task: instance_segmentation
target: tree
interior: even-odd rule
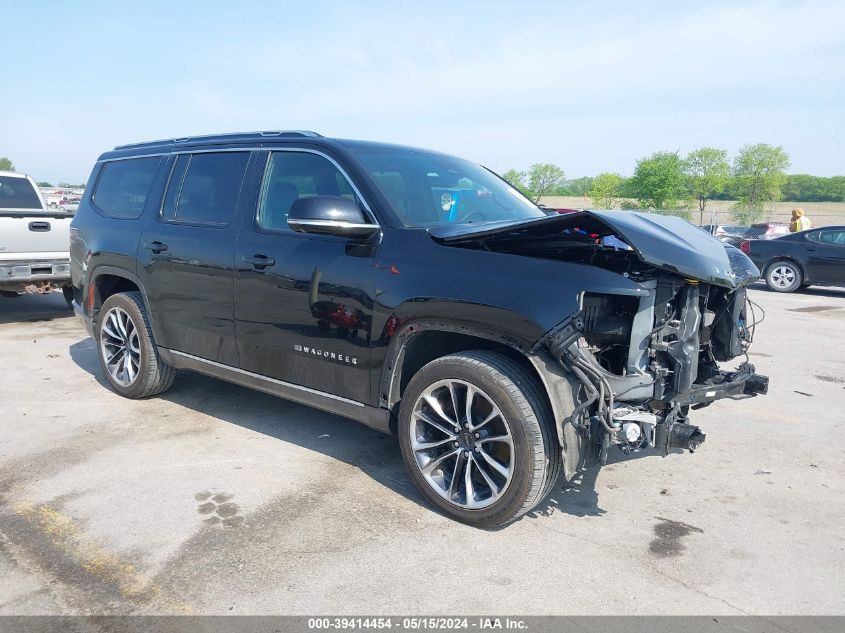
[[[557,195],[568,196],[576,196],[580,197],[589,195],[593,185],[594,178],[588,176],[575,179],[570,179],[565,181],[562,187],[558,190]]]
[[[14,165],[11,160],[6,157],[0,157],[0,171],[15,171]]]
[[[603,209],[610,209],[619,205],[621,201],[622,191],[622,187],[624,180],[621,175],[614,173],[601,173],[593,179],[592,188],[589,194],[596,208]]]
[[[733,162],[733,187],[737,197],[737,203],[732,210],[733,218],[742,223],[751,223],[763,216],[765,205],[781,199],[783,187],[787,182],[785,171],[790,164],[788,155],[781,146],[774,147],[764,143],[743,146]]]
[[[677,152],[656,152],[650,156],[639,160],[633,177],[628,180],[628,190],[640,203],[640,207],[658,210],[677,209],[680,205],[680,201],[685,195],[685,186],[683,168],[683,162]]]
[[[704,224],[704,213],[708,201],[713,195],[722,191],[730,178],[730,169],[726,151],[708,147],[703,147],[688,154],[684,162],[684,170],[686,174],[690,193],[697,199],[699,208],[699,224]]]
[[[565,181],[565,174],[559,167],[553,164],[548,164],[538,163],[532,165],[526,176],[529,196],[536,205],[542,197],[543,197],[562,187]]]
[[[35,184],[39,187],[49,188],[53,186],[52,184],[46,181],[39,181]]]
[[[525,195],[528,196],[528,189],[525,183],[526,172],[522,172],[515,169],[509,169],[500,176],[505,180]]]
[[[836,176],[828,178],[802,174],[787,175],[787,181],[782,191],[782,199],[790,201],[813,202],[824,201],[841,202],[845,201],[845,176]]]

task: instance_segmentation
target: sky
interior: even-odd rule
[[[571,179],[610,170],[630,176],[638,159],[659,150],[686,153],[701,146],[719,147],[734,155],[742,145],[762,142],[783,146],[791,158],[790,174],[845,175],[845,2],[475,2],[406,2],[240,1],[168,2],[52,2],[0,0],[0,53],[5,62],[0,73],[0,154],[40,181],[84,183],[98,155],[121,143],[231,131],[310,129],[327,136],[394,142],[445,151],[479,162],[499,172],[544,161],[558,164]]]

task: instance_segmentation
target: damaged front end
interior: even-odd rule
[[[445,243],[598,267],[616,273],[637,284],[638,292],[622,294],[606,287],[592,287],[586,278],[578,309],[536,342],[532,351],[551,356],[569,376],[574,391],[575,407],[565,420],[558,420],[568,476],[573,473],[573,457],[583,466],[594,458],[605,463],[610,445],[628,453],[651,447],[665,455],[675,448],[693,451],[705,441],[705,433],[689,422],[690,411],[724,398],[746,398],[767,392],[769,378],[757,374],[747,358],[758,317],[745,288],[759,277],[759,272],[746,256],[679,218],[627,212],[582,212],[544,219],[516,226],[453,230],[452,234],[434,235]],[[718,364],[745,357],[734,369],[724,369]],[[570,446],[577,437],[578,449]]]
[[[628,454],[651,446],[665,455],[672,449],[694,450],[705,441],[704,432],[689,423],[689,410],[706,406],[718,399],[747,397],[767,392],[768,379],[755,373],[754,366],[745,361],[735,370],[720,369],[719,362],[745,355],[753,339],[753,324],[747,319],[751,311],[744,287],[731,290],[668,274],[658,274],[642,283],[650,292],[640,298],[584,292],[578,312],[537,342],[576,377],[581,386],[577,407],[563,424],[569,424],[595,447],[595,455],[601,463],[606,462],[608,447],[615,445]]]

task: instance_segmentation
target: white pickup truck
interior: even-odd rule
[[[0,294],[4,297],[15,297],[25,293],[45,293],[61,288],[68,303],[72,300],[72,289],[70,285],[69,250],[69,227],[74,214],[48,209],[33,179],[24,174],[0,171]]]

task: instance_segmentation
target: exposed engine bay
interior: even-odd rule
[[[746,397],[767,392],[768,378],[754,374],[754,367],[745,360],[736,370],[722,370],[718,364],[745,355],[752,342],[758,316],[743,287],[732,291],[667,274],[660,274],[642,283],[652,291],[642,298],[583,293],[581,310],[545,342],[582,385],[579,403],[569,421],[595,445],[597,458],[604,464],[608,447],[614,445],[626,453],[652,447],[665,455],[672,449],[694,450],[705,441],[704,432],[689,423],[689,410],[707,406],[717,399]]]
[[[494,229],[467,235],[442,236],[443,240],[461,246],[587,265],[615,272],[638,284],[638,294],[592,292],[588,284],[579,296],[579,309],[546,334],[534,347],[550,353],[579,384],[574,411],[565,421],[594,449],[592,456],[605,463],[610,445],[628,453],[652,447],[664,455],[675,449],[694,451],[705,441],[705,433],[689,422],[690,410],[704,407],[721,398],[744,398],[767,392],[769,378],[757,374],[747,355],[756,327],[763,319],[762,309],[747,298],[746,285],[759,277],[759,272],[742,253],[722,244],[679,218],[662,218],[636,213],[584,212],[513,228]],[[719,364],[745,357],[734,369],[722,369]]]

